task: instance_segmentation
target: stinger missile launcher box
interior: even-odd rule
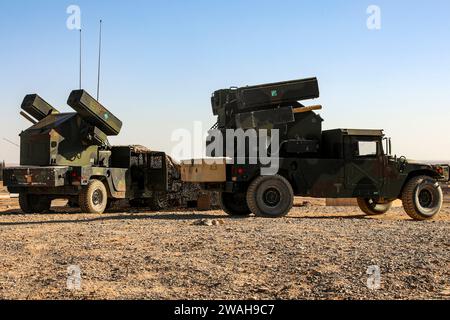
[[[271,109],[288,106],[299,106],[298,101],[313,99],[319,97],[319,91],[318,82],[316,78],[303,79],[245,87],[238,88],[222,89],[214,92],[211,99],[213,114],[219,117],[219,122],[224,126],[229,125],[230,121],[236,114]]]
[[[318,152],[322,131],[322,118],[313,111],[321,109],[321,106],[315,106],[305,107],[300,101],[318,98],[320,93],[317,78],[303,79],[238,88],[224,89],[214,92],[211,101],[214,115],[218,116],[218,123],[212,128],[222,131],[224,137],[226,129],[241,129],[245,130],[254,129],[279,130],[282,153],[307,154]],[[226,155],[214,153],[210,156],[224,156]],[[226,150],[226,142],[224,138],[224,146],[223,150]]]
[[[38,121],[42,120],[51,114],[56,114],[60,112],[54,108],[43,99],[36,94],[30,94],[25,97],[21,106],[21,108]]]
[[[37,95],[27,95],[22,104],[22,109],[37,122],[31,127],[21,133],[21,165],[47,166],[52,165],[71,165],[78,166],[97,165],[103,159],[104,151],[109,145],[107,136],[118,135],[122,126],[121,121],[83,90],[75,90],[70,95],[68,103],[77,113],[61,113],[50,105]]]
[[[74,90],[70,95],[67,103],[87,122],[93,126],[98,128],[108,136],[115,136],[119,134],[122,127],[122,122],[104,107],[96,100],[89,95],[86,91],[82,90]]]

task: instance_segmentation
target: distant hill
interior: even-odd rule
[[[450,160],[421,160],[420,162],[428,163],[433,164],[450,164]]]

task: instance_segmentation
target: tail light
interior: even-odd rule
[[[80,185],[81,181],[81,177],[76,171],[72,171],[70,174],[70,180],[72,185]]]
[[[235,176],[241,176],[245,174],[246,172],[244,168],[240,167],[233,167],[232,171],[232,175]]]

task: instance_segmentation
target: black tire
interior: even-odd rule
[[[106,211],[108,211],[113,209],[115,204],[115,200],[114,200],[110,198],[107,200],[107,204],[105,210]]]
[[[70,208],[80,208],[80,206],[77,199],[69,199],[67,206]]]
[[[129,204],[131,208],[143,208],[147,205],[146,204],[144,199],[136,198],[138,199],[133,199],[129,200]]]
[[[20,207],[23,212],[28,214],[35,213],[42,213],[50,210],[51,204],[51,200],[50,198],[46,196],[27,194],[23,193],[19,194],[19,203]]]
[[[160,211],[165,210],[169,208],[169,202],[167,193],[161,192],[154,192],[154,194],[152,198],[148,199],[148,204],[151,211]]]
[[[238,193],[228,193],[222,192],[220,195],[220,204],[223,211],[227,214],[231,216],[247,216],[251,214],[251,210],[249,208],[247,204],[246,197],[246,193],[242,192]]]
[[[394,201],[387,201],[383,203],[380,203],[375,200],[371,199],[358,198],[357,200],[359,208],[366,214],[369,215],[381,215],[386,213],[392,208],[393,202]]]
[[[289,213],[293,206],[294,200],[294,194],[292,186],[287,179],[279,175],[275,175],[273,176],[262,176],[255,179],[251,184],[247,192],[247,203],[250,209],[256,216],[272,218],[284,217]]]
[[[410,179],[405,186],[402,195],[402,200],[405,211],[412,219],[421,221],[431,219],[441,211],[443,203],[443,193],[438,181],[429,176],[419,176]]]
[[[81,210],[85,213],[98,214],[102,214],[106,210],[108,198],[107,190],[103,182],[96,180],[91,180],[88,185],[84,187],[81,191],[79,195],[79,203]]]

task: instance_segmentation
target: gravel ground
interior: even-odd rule
[[[450,299],[450,255],[449,251],[450,205],[446,206],[438,218],[428,222],[411,222],[399,207],[382,217],[364,217],[355,207],[325,207],[320,200],[294,209],[289,217],[275,220],[255,218],[239,219],[229,218],[219,211],[203,212],[111,213],[100,216],[74,213],[54,213],[39,215],[23,215],[18,213],[16,201],[0,200],[0,299],[238,299]],[[81,269],[81,287],[77,290],[68,290],[68,267],[76,265]],[[368,278],[374,278],[366,273],[370,266],[379,266],[381,274],[381,288],[371,291],[367,286]],[[57,208],[57,212],[66,212],[67,208]]]

